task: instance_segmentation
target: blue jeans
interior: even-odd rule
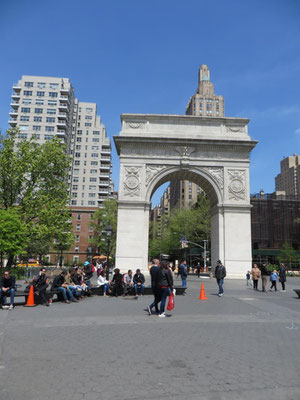
[[[161,303],[160,304],[160,314],[162,314],[165,310],[165,305],[167,296],[171,294],[170,288],[160,288]]]
[[[107,292],[108,287],[108,283],[106,283],[103,285],[104,289],[104,294],[108,293]]]
[[[61,295],[62,293],[62,295],[64,299],[64,301],[68,300],[68,296],[69,296],[71,301],[75,300],[74,299],[74,297],[70,289],[62,287],[62,286],[58,287],[57,290],[58,290]]]
[[[145,293],[144,292],[144,284],[139,284],[141,285],[134,284],[135,294],[136,295],[137,295],[138,289],[139,287],[141,290],[141,294]]]
[[[220,279],[217,279],[217,281],[219,288],[219,294],[223,294],[224,290],[223,292],[223,288],[224,278]]]
[[[70,285],[69,284],[69,289],[70,289],[73,295],[74,296],[78,297],[79,295],[79,291],[78,291],[76,286]]]
[[[10,304],[13,305],[14,305],[14,299],[15,289],[13,288],[10,289],[5,292],[2,292],[1,288],[0,291],[0,302],[1,304],[3,298],[3,304],[6,304],[6,299],[7,295],[10,295]]]
[[[187,278],[183,276],[181,276],[182,282],[182,287],[186,287],[187,285],[186,284],[186,280]]]

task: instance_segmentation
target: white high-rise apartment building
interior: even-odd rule
[[[90,207],[101,207],[105,199],[112,197],[113,187],[111,179],[111,147],[110,140],[106,136],[105,126],[101,122],[100,116],[97,116],[97,107],[95,103],[89,103],[79,102],[74,95],[74,90],[68,78],[24,76],[13,86],[13,90],[9,123],[13,127],[18,127],[20,131],[18,136],[19,140],[28,139],[34,135],[39,144],[51,139],[55,134],[65,144],[67,153],[73,157],[69,175],[69,186],[71,197],[71,206]]]

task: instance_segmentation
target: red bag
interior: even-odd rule
[[[95,266],[93,264],[92,269],[92,273],[96,272],[95,271]]]
[[[172,292],[169,297],[168,305],[167,306],[167,310],[171,311],[172,309],[173,311],[175,304],[174,295]]]

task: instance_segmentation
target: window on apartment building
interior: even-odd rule
[[[41,108],[35,108],[35,113],[39,114],[42,113],[43,113],[43,109]]]
[[[33,87],[33,82],[25,82],[24,85],[26,87]]]
[[[73,177],[73,182],[79,182],[79,178],[77,177]]]
[[[86,142],[88,142],[88,137],[86,137]]]
[[[80,127],[80,122],[78,122],[77,125],[77,127]]]
[[[23,94],[25,95],[23,96],[32,96],[32,91],[24,90]]]
[[[98,165],[98,161],[91,161],[91,165],[96,166]]]
[[[91,182],[96,182],[97,180],[97,178],[92,177],[88,180]]]
[[[44,105],[44,101],[42,100],[36,100],[35,104],[38,105]]]
[[[89,241],[93,240],[94,235],[93,237],[93,235],[89,235],[88,238]]]
[[[79,137],[75,140],[78,142],[82,142],[82,138],[80,137]]]
[[[83,177],[82,180],[82,182],[85,182],[85,177]]]
[[[50,123],[54,123],[55,121],[55,117],[46,117],[46,122]]]
[[[36,133],[32,135],[32,137],[39,140],[40,138],[40,134],[36,134]]]
[[[92,150],[99,150],[99,146],[92,146]]]
[[[46,140],[51,140],[52,139],[52,135],[45,135],[44,138]]]
[[[56,110],[54,109],[47,109],[47,114],[56,114]]]
[[[77,214],[77,220],[81,220],[81,214]]]
[[[45,130],[49,132],[50,131],[54,131],[54,127],[52,126],[47,126],[46,125]]]
[[[33,127],[32,127],[34,131],[40,131],[41,130],[41,126],[33,125]]]
[[[82,130],[78,130],[77,133],[77,135],[82,135]]]
[[[73,198],[77,198],[77,192],[72,192],[72,196]]]
[[[79,246],[75,246],[74,249],[75,252],[79,252]]]
[[[87,165],[87,161],[84,161],[84,166],[86,166]]]
[[[79,169],[74,169],[74,174],[78,175],[79,173]]]
[[[92,142],[98,142],[101,140],[98,138],[92,138]]]
[[[94,158],[98,158],[99,154],[98,156],[98,153],[91,153],[91,157]]]
[[[76,152],[75,154],[75,158],[76,156],[77,158],[80,157],[80,153],[78,152]]]
[[[75,241],[78,242],[80,241],[80,235],[76,235],[75,237]]]
[[[51,106],[57,106],[57,101],[53,100],[48,100],[48,105]]]
[[[87,127],[91,127],[92,124],[90,123],[85,123],[85,125],[83,126]]]
[[[93,112],[93,108],[86,108],[86,112],[88,113],[92,113]]]
[[[44,82],[38,82],[37,85],[38,88],[45,88],[46,87],[46,83]]]
[[[90,173],[92,174],[96,174],[97,172],[97,170],[95,169],[90,169]]]
[[[76,145],[76,150],[81,150],[81,145]]]
[[[34,116],[34,122],[42,122],[42,117]]]
[[[80,106],[78,110],[80,113],[82,110],[82,108]]]
[[[78,190],[78,185],[73,185],[72,188],[72,190]]]
[[[96,193],[89,193],[88,197],[89,195],[89,198],[93,198],[96,197]]]
[[[100,135],[100,131],[93,131],[93,135]]]
[[[44,97],[45,96],[45,92],[43,91],[37,91],[37,96],[40,97]]]
[[[18,138],[24,140],[28,139],[27,138],[27,134],[23,133],[19,133],[21,134],[18,134]]]
[[[26,113],[30,113],[30,109],[31,108],[23,107],[21,108],[21,112]]]
[[[96,190],[96,185],[89,185],[89,190]]]
[[[32,103],[31,100],[32,99],[23,99],[22,104],[26,105],[30,105]]]
[[[51,89],[57,89],[59,85],[57,84],[59,83],[50,83],[49,86]]]
[[[95,201],[88,201],[88,205],[95,205]]]
[[[77,205],[77,201],[76,200],[72,200],[71,203],[71,205]]]
[[[59,95],[58,94],[57,92],[49,92],[49,97],[55,98]]]
[[[19,125],[19,129],[22,130],[28,130],[29,128],[29,126],[27,125]]]
[[[74,166],[79,166],[80,165],[80,161],[79,160],[75,160],[74,164],[76,165]]]
[[[20,119],[22,121],[29,121],[29,116],[21,116]]]

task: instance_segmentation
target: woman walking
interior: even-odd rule
[[[257,264],[254,264],[252,269],[251,272],[253,283],[253,288],[254,290],[258,290],[258,283],[261,273],[260,269],[258,268]]]
[[[168,263],[163,261],[160,265],[157,278],[157,283],[159,292],[160,304],[160,312],[159,317],[165,317],[165,305],[167,296],[170,295],[170,294],[173,289],[173,279],[172,274],[169,268],[169,264]]]
[[[285,288],[286,276],[286,269],[284,265],[285,264],[280,264],[279,273],[279,280],[282,286],[282,288],[281,292],[286,292]]]

